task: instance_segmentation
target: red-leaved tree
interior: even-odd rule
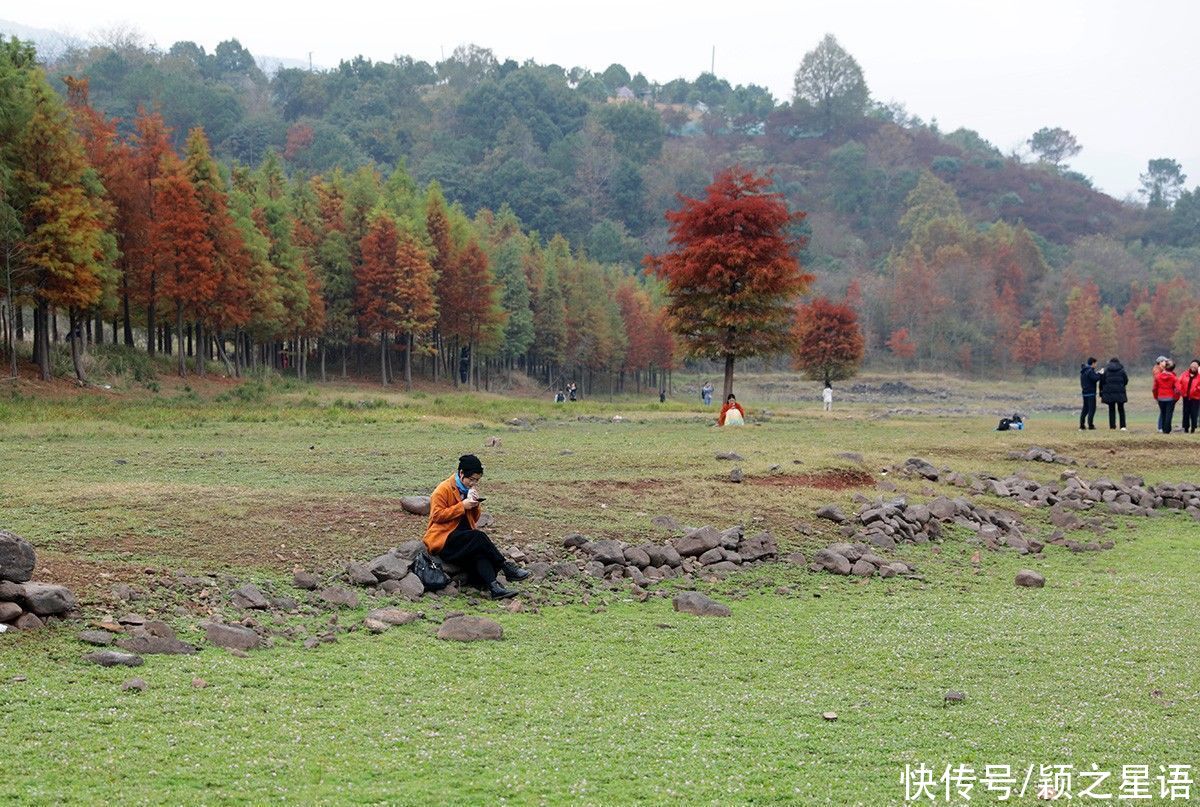
[[[909,332],[907,328],[900,328],[893,332],[885,344],[892,354],[905,361],[912,359],[916,354],[917,349],[915,344],[910,338]]]
[[[864,341],[854,310],[847,305],[834,303],[824,298],[816,298],[811,303],[797,307],[793,333],[795,341],[794,366],[809,378],[823,380],[826,385],[852,377],[856,373],[864,355]]]
[[[737,168],[722,171],[707,188],[703,200],[679,196],[683,208],[665,214],[670,226],[672,251],[656,256],[646,256],[646,266],[665,280],[674,329],[691,355],[725,360],[723,398],[732,392],[735,358],[784,352],[791,348],[793,340],[791,329],[795,298],[806,290],[813,277],[803,272],[795,256],[803,240],[790,236],[788,227],[799,222],[805,214],[789,212],[782,194],[766,192],[771,180]]]

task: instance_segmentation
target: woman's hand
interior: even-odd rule
[[[478,508],[481,502],[471,498],[463,499],[463,505],[464,511],[472,510]]]

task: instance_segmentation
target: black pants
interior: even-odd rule
[[[505,559],[489,538],[487,534],[479,530],[466,530],[452,533],[438,556],[444,561],[464,569],[471,577],[473,583],[487,587],[496,580],[497,570],[503,566]]]
[[[1083,401],[1080,416],[1080,428],[1094,428],[1094,419],[1096,411],[1096,395],[1085,395],[1082,400]]]
[[[1183,399],[1182,414],[1182,428],[1184,432],[1195,432],[1200,418],[1200,399],[1195,400]]]
[[[1171,433],[1172,429],[1173,414],[1175,406],[1175,400],[1158,400],[1160,411],[1160,423],[1162,432],[1166,434]]]
[[[1126,419],[1124,402],[1117,402],[1115,403],[1109,402],[1108,405],[1110,429],[1117,429],[1117,413],[1119,412],[1121,428],[1126,428]]]

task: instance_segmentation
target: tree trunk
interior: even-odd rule
[[[236,375],[234,367],[225,349],[225,341],[223,332],[217,332],[216,337],[216,346],[218,358],[225,364],[227,374],[231,377]]]
[[[123,331],[124,344],[130,347],[134,346],[134,341],[130,311],[130,304],[125,277],[122,281],[123,292],[122,299]],[[148,328],[148,343],[152,342],[153,328],[153,323],[149,323]]]
[[[380,356],[381,384],[386,387],[388,383],[387,374],[387,336],[386,331],[382,331],[380,341],[381,349]]]
[[[205,361],[207,357],[208,349],[206,335],[201,321],[197,321],[195,325],[195,354],[196,374],[200,377],[204,377],[206,372]]]
[[[410,331],[407,336],[404,365],[404,375],[406,390],[411,392],[412,388],[412,381],[411,358],[414,345],[414,334]]]
[[[156,304],[152,301],[147,306],[147,315],[148,353],[150,357],[154,357],[156,353],[155,337],[157,336],[157,331]],[[153,278],[152,280],[152,293],[153,291]]]
[[[186,360],[184,346],[182,342],[184,331],[184,317],[183,304],[182,300],[176,300],[176,330],[180,337],[181,343],[177,352],[177,373],[182,378],[186,377]]]
[[[38,301],[35,310],[35,359],[39,367],[41,380],[46,381],[51,380],[49,329],[49,305],[44,301]]]
[[[722,405],[728,400],[728,396],[733,393],[733,381],[735,357],[733,353],[726,353],[725,356],[724,382],[723,386]]]
[[[81,340],[83,327],[74,308],[69,308],[69,333],[70,347],[73,365],[78,382],[82,385],[86,385],[86,378],[82,362],[82,351]]]
[[[326,358],[327,346],[325,338],[319,338],[318,340],[320,355],[320,366],[321,380],[323,383],[327,381],[326,368]]]
[[[468,373],[468,384],[478,391],[478,379],[476,373],[476,360],[474,347],[474,343],[470,342],[468,345],[469,356]]]

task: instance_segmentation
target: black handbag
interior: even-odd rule
[[[426,551],[422,550],[414,560],[412,570],[422,582],[426,591],[437,591],[446,587],[451,581],[440,562]]]

